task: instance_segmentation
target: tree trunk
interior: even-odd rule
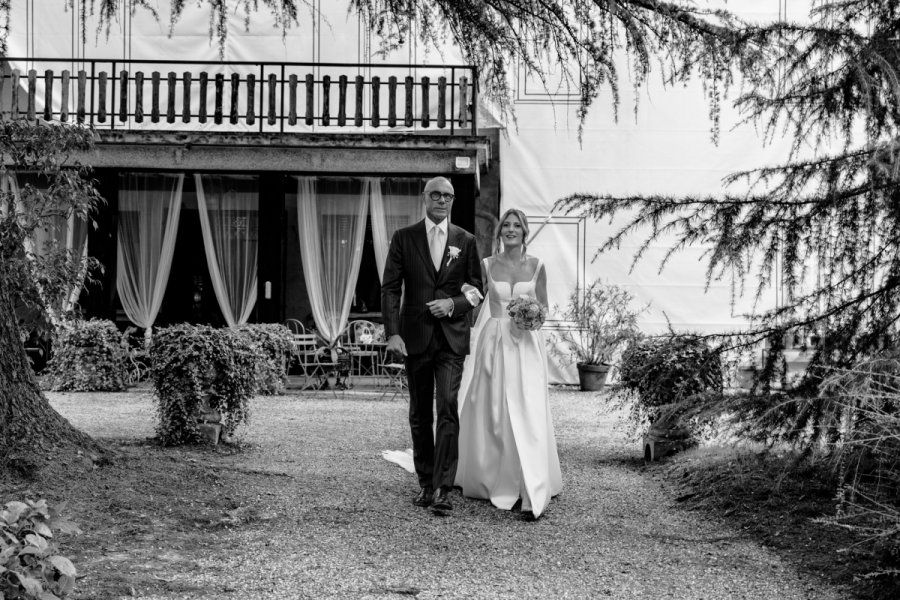
[[[0,266],[0,471],[7,470],[31,477],[44,467],[52,466],[51,471],[77,469],[79,465],[84,469],[104,453],[104,449],[90,437],[72,426],[68,421],[52,408],[38,386],[18,331],[15,309],[10,297],[7,279],[10,272]]]

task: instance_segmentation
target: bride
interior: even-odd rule
[[[526,216],[518,209],[509,209],[501,217],[496,235],[499,252],[482,261],[483,280],[487,294],[473,333],[472,352],[466,359],[459,396],[460,430],[458,464],[456,482],[465,496],[490,500],[497,508],[511,510],[521,499],[521,510],[538,518],[544,511],[552,497],[562,489],[561,473],[549,404],[546,350],[542,331],[521,330],[509,317],[505,309],[513,298],[528,296],[547,306],[546,271],[540,259],[525,253],[529,230]]]

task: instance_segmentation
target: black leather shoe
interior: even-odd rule
[[[413,500],[413,504],[420,507],[426,507],[431,506],[434,495],[434,491],[430,488],[421,488],[419,492]]]
[[[450,489],[441,487],[435,493],[432,505],[432,511],[436,514],[445,514],[452,511],[452,505],[449,499],[449,495]]]

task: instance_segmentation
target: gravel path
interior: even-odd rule
[[[551,395],[565,488],[537,522],[524,521],[518,513],[496,510],[488,502],[465,499],[455,492],[453,516],[440,518],[409,503],[416,489],[414,476],[380,458],[381,450],[407,448],[406,401],[378,399],[358,393],[341,398],[292,395],[254,399],[251,424],[238,436],[247,447],[241,454],[208,453],[210,463],[227,483],[229,476],[253,483],[240,491],[239,526],[219,528],[204,555],[171,557],[192,567],[167,574],[176,590],[167,595],[136,596],[148,600],[200,598],[271,599],[318,598],[512,598],[843,599],[847,594],[797,570],[726,524],[680,508],[641,467],[641,450],[614,430],[615,419],[598,411],[596,398],[589,394],[555,389]],[[53,405],[79,427],[98,437],[145,437],[153,433],[154,418],[151,397],[146,393],[130,392],[103,399],[112,410],[97,411],[79,394],[47,394]]]

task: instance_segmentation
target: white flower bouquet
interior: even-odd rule
[[[521,296],[514,299],[508,304],[507,309],[508,314],[518,328],[525,330],[537,330],[541,328],[546,318],[546,308],[535,299],[529,296]]]

